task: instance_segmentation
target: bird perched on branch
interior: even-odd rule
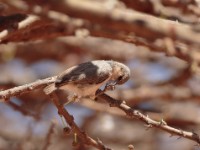
[[[66,70],[59,75],[57,77],[55,83],[53,83],[44,88],[44,91],[47,95],[50,94],[56,90],[59,89],[68,90],[66,91],[72,92],[76,94],[75,99],[83,97],[88,97],[93,99],[96,97],[97,91],[102,86],[106,83],[106,85],[103,91],[110,90],[114,89],[116,84],[122,84],[126,82],[129,79],[130,75],[130,69],[125,65],[121,63],[115,61],[109,60],[95,60],[97,61],[92,61],[83,63],[72,67]]]

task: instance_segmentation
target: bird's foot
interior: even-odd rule
[[[98,89],[96,92],[95,97],[97,97],[102,94],[106,92],[107,91],[111,91],[115,90],[115,87],[116,83],[109,83],[111,84],[106,84],[106,85],[103,90]]]
[[[115,84],[106,84],[106,85],[103,91],[105,91],[105,92],[109,90],[113,91],[114,89],[115,91],[115,85],[117,84],[113,83]]]

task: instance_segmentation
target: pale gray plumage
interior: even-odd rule
[[[110,81],[116,82],[116,84],[122,84],[128,80],[130,76],[130,70],[128,67],[121,63],[115,61],[95,60],[97,61],[93,61],[80,64],[70,68],[65,71],[59,75],[57,77],[56,82],[46,87],[44,90],[46,94],[50,94],[51,93],[57,89],[62,89],[70,91],[75,93],[80,97],[84,97],[88,96],[94,98],[95,96],[96,91],[104,84]]]

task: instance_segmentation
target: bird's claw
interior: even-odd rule
[[[111,90],[111,91],[115,90],[115,87],[116,83],[112,84],[106,84],[105,88],[102,90],[100,90],[100,89],[96,91],[95,97],[96,97],[106,92],[107,91]]]
[[[112,91],[115,90],[115,84],[107,84],[105,87],[105,91],[110,90]]]

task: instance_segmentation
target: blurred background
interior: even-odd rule
[[[125,100],[129,106],[140,111],[156,121],[165,120],[167,124],[176,128],[199,133],[200,113],[200,79],[199,75],[200,47],[200,28],[199,24],[200,18],[200,5],[198,0],[83,0],[14,0],[0,0],[0,91],[55,75],[72,66],[83,62],[102,59],[107,60],[115,60],[123,63],[131,68],[131,77],[129,81],[115,90],[106,93],[112,97],[121,100]],[[72,147],[73,133],[67,135],[63,133],[63,125],[55,107],[41,89],[39,89],[11,98],[7,103],[0,103],[0,150],[52,150],[77,149],[86,150],[95,148],[85,146],[77,147]],[[67,105],[66,109],[73,115],[78,126],[82,129],[91,137],[95,139],[99,138],[104,144],[116,150],[127,150],[129,144],[133,144],[136,150],[166,150],[171,149],[194,150],[199,149],[193,141],[175,136],[155,128],[147,129],[144,123],[138,120],[127,118],[123,112],[116,108],[110,108],[106,102],[97,102],[87,99]],[[59,99],[65,101],[66,93],[58,91]]]

